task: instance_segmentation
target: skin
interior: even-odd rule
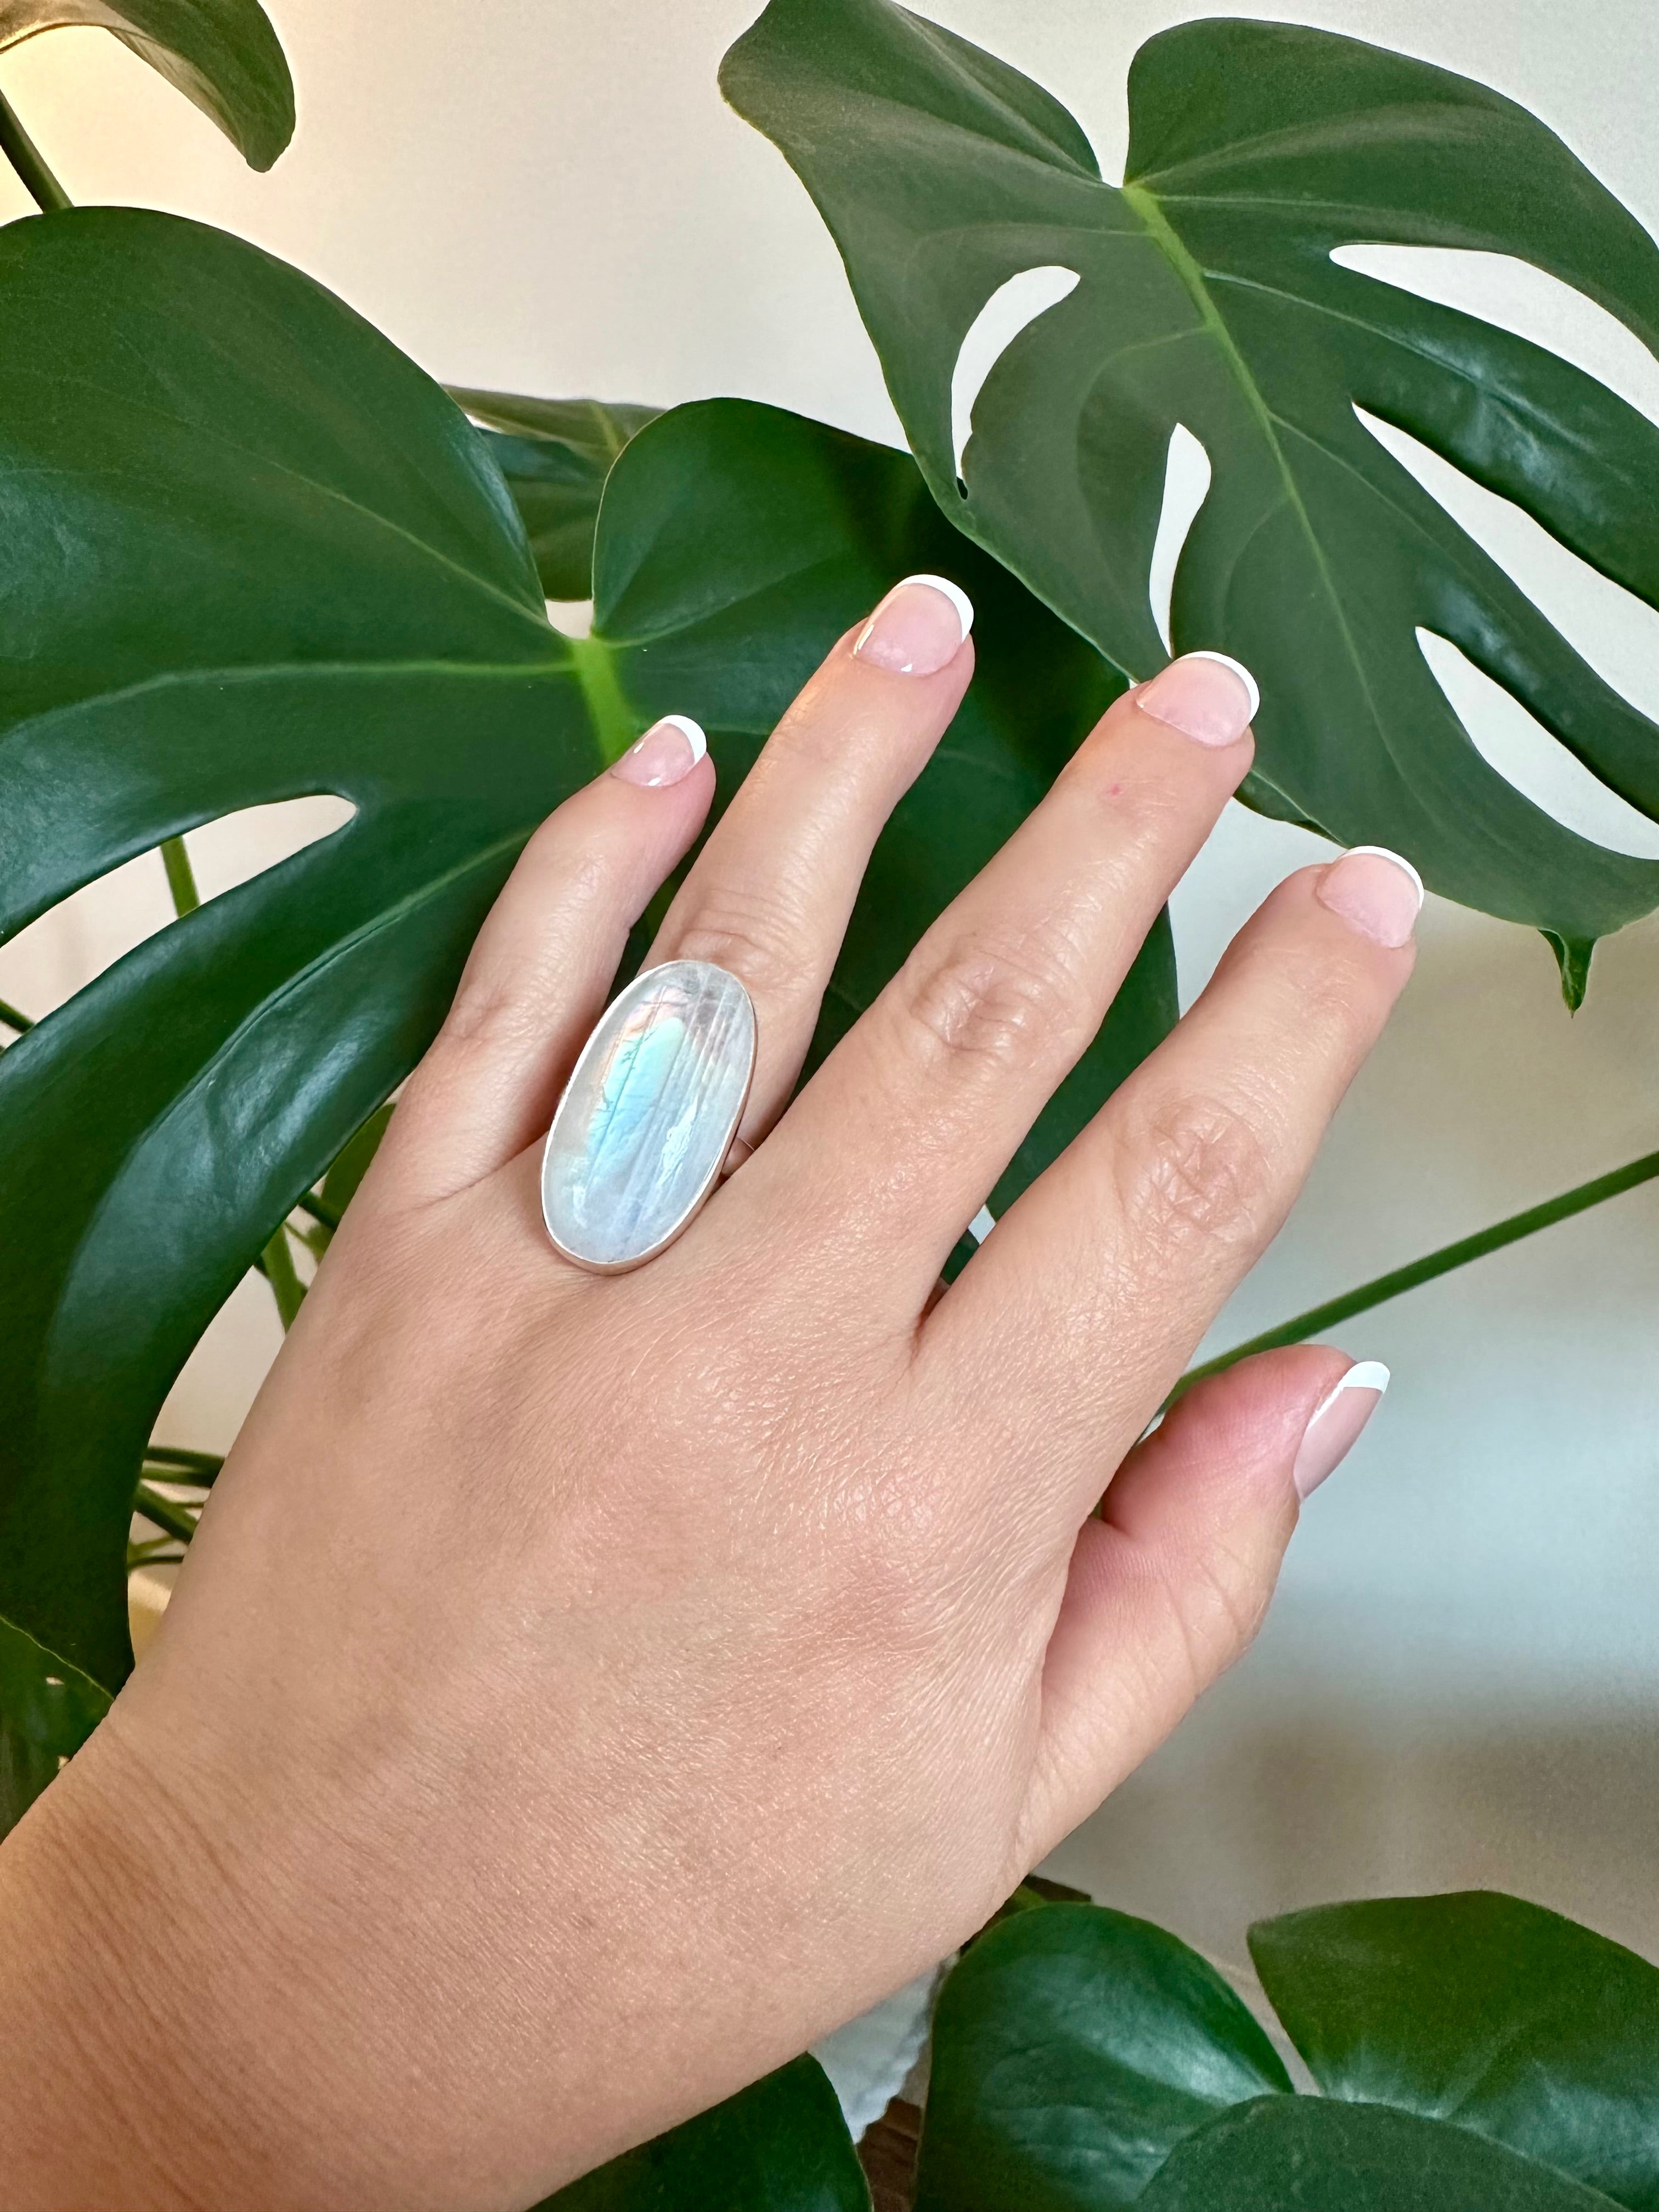
[[[790,711],[676,898],[652,956],[714,959],[750,985],[763,1042],[738,1167],[678,1243],[634,1274],[589,1277],[552,1254],[538,1216],[538,1146],[574,1057],[605,1003],[629,925],[695,838],[714,789],[709,762],[657,788],[602,775],[538,832],[480,937],[457,997],[224,1469],[156,1642],[92,1741],[0,1850],[0,2204],[509,2209],[730,2094],[950,1951],[1162,1738],[1255,1631],[1298,1511],[1292,1468],[1311,1418],[1351,1363],[1318,1346],[1255,1360],[1194,1390],[1136,1443],[1211,1318],[1276,1231],[1413,962],[1338,909],[1358,862],[1302,870],[1273,891],[1177,1030],[999,1225],[953,1289],[937,1294],[939,1268],[1047,1097],[1095,1030],[1142,936],[1250,763],[1250,738],[1201,744],[1127,697],[1115,705],[1012,842],[937,924],[884,996],[785,1112],[871,843],[949,722],[972,672],[970,641],[929,674],[902,673],[860,654],[849,632]]]

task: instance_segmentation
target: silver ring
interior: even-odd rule
[[[754,1075],[757,1028],[752,1000],[740,980],[711,963],[676,959],[641,973],[612,1000],[583,1048],[554,1115],[544,1152],[541,1182],[544,1220],[556,1250],[579,1267],[606,1275],[625,1272],[657,1256],[684,1231],[714,1188],[742,1119]]]

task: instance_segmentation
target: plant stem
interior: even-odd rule
[[[3,1000],[0,1000],[0,1024],[10,1028],[20,1035],[27,1032],[34,1026],[34,1021]]]
[[[148,1484],[141,1480],[137,1486],[134,1503],[136,1510],[174,1540],[188,1544],[193,1537],[196,1528],[196,1515],[191,1510],[161,1496]]]
[[[151,1443],[146,1446],[143,1455],[145,1462],[158,1468],[164,1467],[177,1471],[176,1477],[170,1475],[167,1479],[195,1482],[204,1486],[210,1486],[223,1464],[222,1456],[209,1453]]]
[[[22,124],[3,94],[0,94],[0,146],[23,185],[43,212],[68,210],[71,203],[24,129]]]
[[[177,915],[181,918],[199,908],[201,902],[191,865],[183,837],[176,836],[163,841],[161,849],[169,889]]]
[[[299,1209],[310,1215],[313,1220],[331,1233],[339,1228],[341,1218],[338,1210],[313,1193],[308,1192],[302,1194],[298,1202]]]
[[[1381,1304],[1658,1176],[1659,1152],[1654,1152],[1459,1241],[1298,1316],[1188,1371],[1165,1401],[1171,1404],[1195,1382],[1255,1353],[1300,1342]]]
[[[305,1297],[305,1287],[297,1274],[285,1224],[280,1224],[261,1254],[263,1269],[270,1285],[283,1327],[286,1333],[296,1316]]]

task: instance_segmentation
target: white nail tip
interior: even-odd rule
[[[1391,849],[1375,845],[1360,845],[1346,848],[1349,854],[1366,854],[1381,858],[1394,864],[1409,878],[1415,888],[1419,910],[1422,908],[1425,896],[1425,888],[1419,872],[1409,860]]]
[[[932,574],[918,574],[903,579],[899,589],[905,584],[921,584],[932,587],[950,600],[957,613],[960,627],[960,641],[965,641],[973,629],[974,608],[969,597],[957,585],[947,579]]]
[[[680,714],[670,714],[660,718],[660,721],[678,728],[684,736],[691,750],[694,765],[706,757],[708,750],[706,735],[702,726],[692,718]]]
[[[1339,1397],[1350,1389],[1364,1389],[1373,1391],[1380,1397],[1386,1393],[1391,1380],[1390,1370],[1382,1361],[1368,1360],[1357,1363],[1347,1370],[1322,1402],[1314,1417],[1316,1421],[1333,1406]]]
[[[1259,687],[1249,670],[1236,659],[1218,651],[1201,649],[1183,656],[1210,660],[1225,667],[1237,676],[1246,687],[1249,701],[1249,719],[1253,721],[1260,708],[1261,696]]]

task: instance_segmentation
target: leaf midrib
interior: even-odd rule
[[[1125,200],[1140,217],[1149,239],[1161,252],[1192,300],[1256,421],[1290,506],[1301,529],[1375,727],[1381,734],[1386,727],[1321,542],[1278,434],[1274,415],[1243,356],[1212,294],[1204,271],[1165,216],[1157,196],[1143,185],[1126,183],[1121,189]]]

